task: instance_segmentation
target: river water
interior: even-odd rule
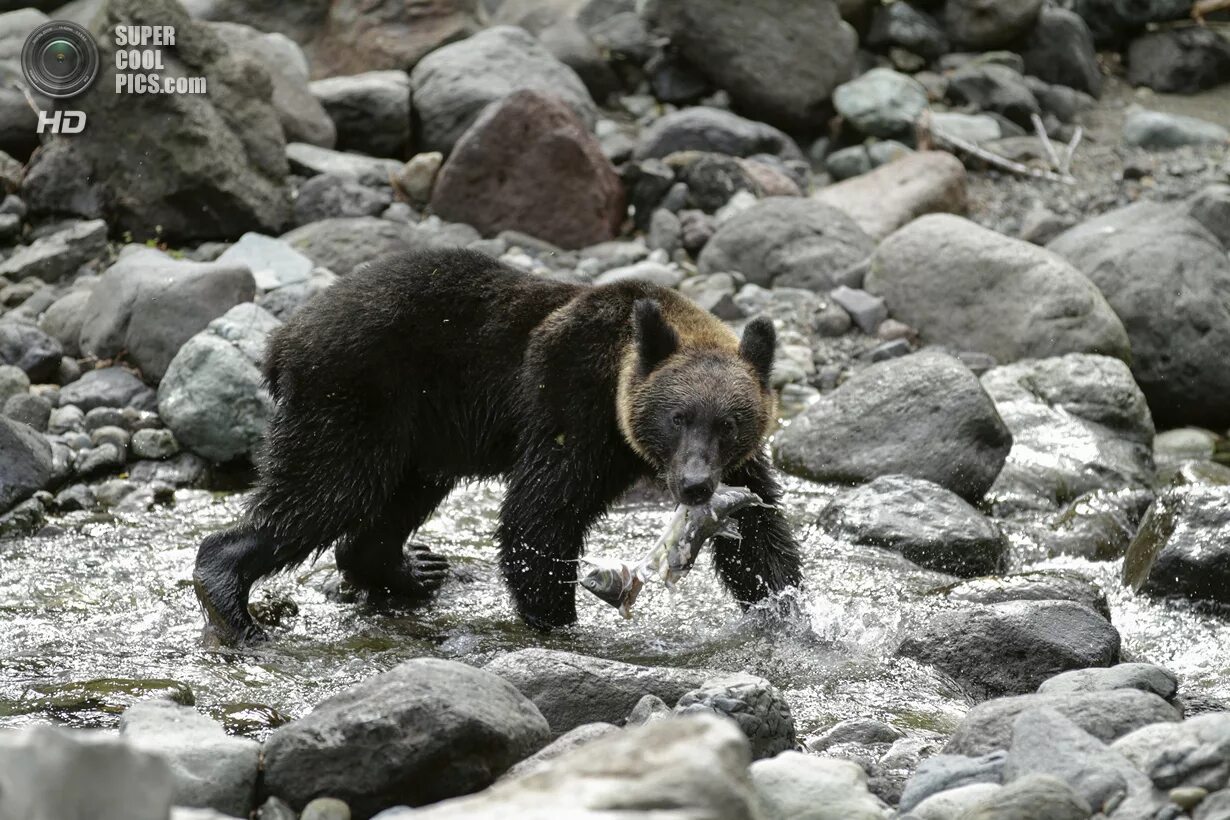
[[[500,581],[492,538],[501,487],[486,482],[459,489],[418,536],[452,558],[455,575],[431,606],[411,612],[369,602],[338,601],[332,555],[261,585],[252,600],[283,615],[270,643],[244,650],[223,649],[205,640],[190,577],[196,545],[204,533],[230,523],[240,512],[242,495],[180,490],[173,506],[105,514],[77,513],[55,520],[56,533],[0,542],[0,727],[50,720],[77,726],[113,727],[124,706],[144,696],[172,696],[220,719],[234,732],[260,737],[281,722],[301,715],[329,695],[409,658],[428,655],[481,664],[500,653],[535,645],[633,662],[746,671],[766,677],[786,692],[801,736],[852,716],[873,716],[928,737],[950,732],[970,705],[957,686],[929,668],[892,656],[902,634],[946,602],[927,593],[953,579],[914,566],[885,551],[835,541],[811,527],[830,490],[789,478],[785,501],[804,547],[806,588],[801,595],[804,617],[774,629],[742,614],[714,579],[706,552],[675,594],[658,585],[643,591],[631,620],[580,590],[578,626],[544,637],[519,625]],[[1125,659],[1154,661],[1180,674],[1182,689],[1230,699],[1230,623],[1183,605],[1134,597],[1117,584],[1119,562],[1097,564],[1070,558],[1032,560],[1029,544],[1017,544],[1017,568],[1059,567],[1079,570],[1099,582],[1109,595],[1115,624],[1123,634]],[[668,503],[641,500],[619,506],[590,536],[589,554],[634,559],[651,546],[671,516]]]

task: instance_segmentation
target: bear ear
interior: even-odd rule
[[[641,299],[636,302],[633,310],[639,365],[642,376],[648,375],[679,348],[679,340],[677,333],[666,321],[657,302],[651,299]]]
[[[776,343],[776,333],[771,319],[763,316],[750,321],[744,329],[739,348],[739,355],[752,365],[764,388],[768,388],[773,365]]]

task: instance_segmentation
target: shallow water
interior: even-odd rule
[[[284,720],[301,715],[329,695],[408,658],[429,655],[482,664],[498,653],[529,646],[545,646],[633,662],[747,671],[764,676],[786,691],[802,735],[849,716],[870,715],[928,735],[950,732],[969,706],[959,689],[937,672],[891,655],[900,635],[940,603],[926,593],[952,579],[913,566],[889,553],[834,541],[808,525],[828,498],[824,487],[789,479],[785,501],[804,547],[806,590],[801,596],[805,618],[776,629],[741,614],[710,572],[707,552],[674,595],[657,584],[641,593],[631,622],[584,591],[579,593],[580,624],[545,638],[517,622],[498,575],[491,538],[500,486],[479,483],[457,491],[418,536],[453,559],[455,575],[430,607],[415,611],[339,601],[327,592],[337,578],[330,556],[261,585],[252,600],[278,606],[293,600],[299,612],[286,616],[269,644],[254,649],[226,650],[207,643],[189,578],[196,545],[203,534],[234,520],[243,497],[181,490],[173,507],[103,516],[79,513],[58,520],[59,534],[0,542],[0,727],[49,720],[80,726],[114,726],[124,706],[143,696],[161,695],[192,703],[225,722],[232,731],[259,737]],[[1124,637],[1124,657],[1152,660],[1179,673],[1186,689],[1230,698],[1230,623],[1182,606],[1133,597],[1117,585],[1118,565],[1059,559],[1017,562],[1024,568],[1054,566],[1078,569],[1099,581],[1110,596],[1114,620]],[[620,506],[591,536],[589,554],[636,559],[653,543],[671,515],[666,503],[641,501]],[[1031,555],[1028,545],[1020,544],[1017,556]]]

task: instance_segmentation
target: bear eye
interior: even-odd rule
[[[686,420],[686,414],[682,411],[677,411],[671,416],[671,421],[674,427],[682,427]]]
[[[729,417],[722,420],[721,425],[722,432],[733,437],[738,431],[738,425],[734,418],[729,418]]]

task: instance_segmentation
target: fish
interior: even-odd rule
[[[633,563],[611,558],[579,559],[589,567],[579,574],[578,583],[605,602],[619,609],[624,618],[631,618],[631,608],[645,583],[656,576],[672,591],[692,568],[703,546],[717,536],[739,538],[738,522],[732,516],[739,511],[755,505],[766,506],[760,497],[745,487],[718,486],[709,502],[699,505],[679,505],[661,537],[639,562]]]

